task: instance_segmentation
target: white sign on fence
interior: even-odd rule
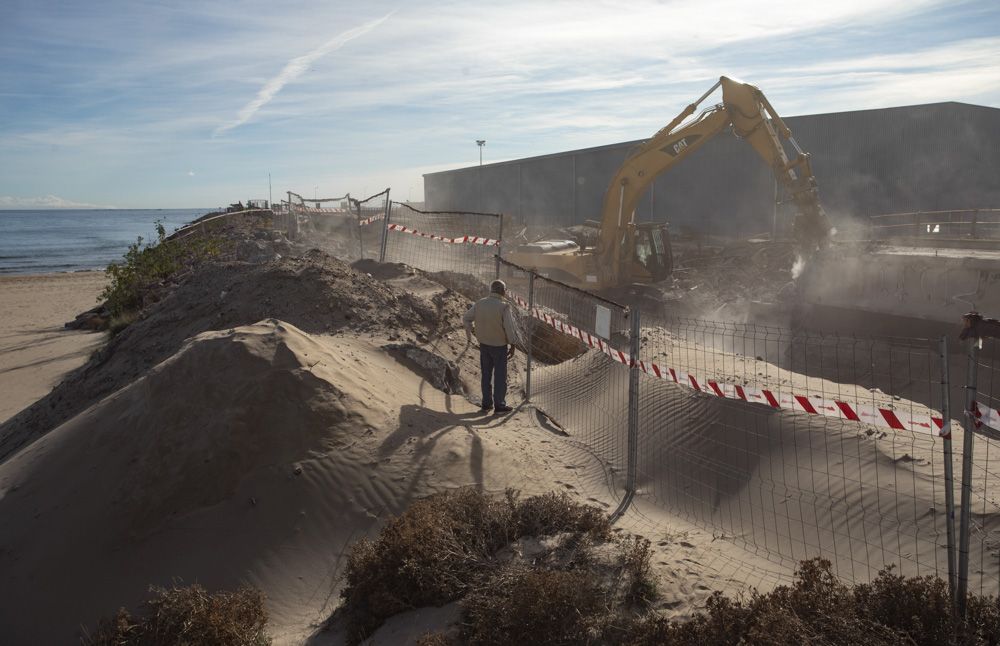
[[[600,305],[596,305],[596,313],[595,330],[597,335],[605,340],[610,339],[611,317],[611,310]]]

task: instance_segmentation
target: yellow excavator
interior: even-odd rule
[[[818,200],[817,185],[811,169],[808,153],[802,151],[786,125],[760,90],[755,86],[722,76],[717,83],[651,138],[636,148],[615,174],[605,194],[596,247],[584,248],[571,241],[544,240],[522,245],[507,253],[506,258],[512,262],[577,286],[596,291],[614,290],[632,285],[656,283],[670,276],[673,266],[670,242],[665,223],[635,223],[635,209],[640,199],[656,177],[682,162],[727,127],[731,127],[733,134],[749,143],[771,168],[797,208],[792,231],[801,254],[807,255],[824,245],[832,228]],[[684,123],[705,99],[721,86],[722,103],[709,107],[688,123]],[[789,140],[797,153],[794,159],[789,159],[781,142]]]

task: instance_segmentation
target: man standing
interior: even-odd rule
[[[513,356],[515,349],[514,343],[518,339],[517,325],[509,304],[504,300],[506,289],[505,282],[496,279],[491,285],[489,296],[479,300],[464,314],[463,321],[469,343],[473,330],[479,342],[480,354],[482,394],[481,410],[486,411],[493,409],[495,413],[504,413],[513,410],[506,403],[507,379],[507,361]]]

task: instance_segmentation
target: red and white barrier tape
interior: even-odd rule
[[[450,238],[422,232],[409,228],[399,224],[391,223],[387,226],[388,230],[411,234],[430,239],[453,244],[471,244],[491,246],[500,246],[500,240],[491,239],[483,237],[473,236],[464,236],[456,238]]]
[[[655,363],[639,360],[639,368],[648,375],[691,388],[697,391],[715,395],[719,397],[766,405],[772,408],[853,421],[890,429],[932,434],[945,434],[942,418],[938,416],[908,413],[878,406],[787,393],[770,389],[730,384],[679,372],[672,368],[663,368]]]
[[[531,311],[531,315],[563,333],[581,340],[591,348],[599,350],[615,361],[627,366],[631,365],[631,358],[629,354],[614,348],[607,342],[602,339],[572,325],[564,322],[534,307]],[[508,291],[509,297],[522,308],[528,309],[528,303],[518,295]]]
[[[947,435],[942,417],[930,415],[916,415],[877,406],[787,393],[770,389],[730,384],[696,376],[640,359],[637,366],[647,375],[718,397],[765,405],[775,409],[792,411],[858,422],[884,428],[931,434]],[[627,366],[633,365],[630,355],[612,347],[605,341],[543,312],[537,308],[531,308],[531,315],[563,333],[574,337],[601,351],[617,362]],[[980,407],[976,410],[978,422],[1000,429],[1000,411]],[[518,295],[508,292],[512,300],[524,309],[528,309],[528,303]]]
[[[967,411],[966,414],[972,416],[975,427],[979,428],[984,425],[988,426],[994,429],[1000,430],[1000,410],[996,409],[974,402],[973,409],[971,413]]]
[[[290,209],[294,212],[319,213],[326,214],[348,214],[351,212],[346,209],[340,208],[326,208],[320,207],[320,208],[295,205]]]
[[[379,220],[383,220],[384,214],[378,214],[359,221],[359,226],[365,226]]]

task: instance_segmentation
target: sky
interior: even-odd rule
[[[278,199],[288,190],[309,197],[366,196],[390,187],[393,200],[422,200],[424,173],[475,165],[508,160],[650,137],[724,74],[758,85],[783,117],[948,101],[1000,107],[1000,3],[995,0],[848,0],[751,2],[735,0],[526,1],[350,2],[263,1],[3,0],[0,4],[0,208],[201,208],[270,195]]]

